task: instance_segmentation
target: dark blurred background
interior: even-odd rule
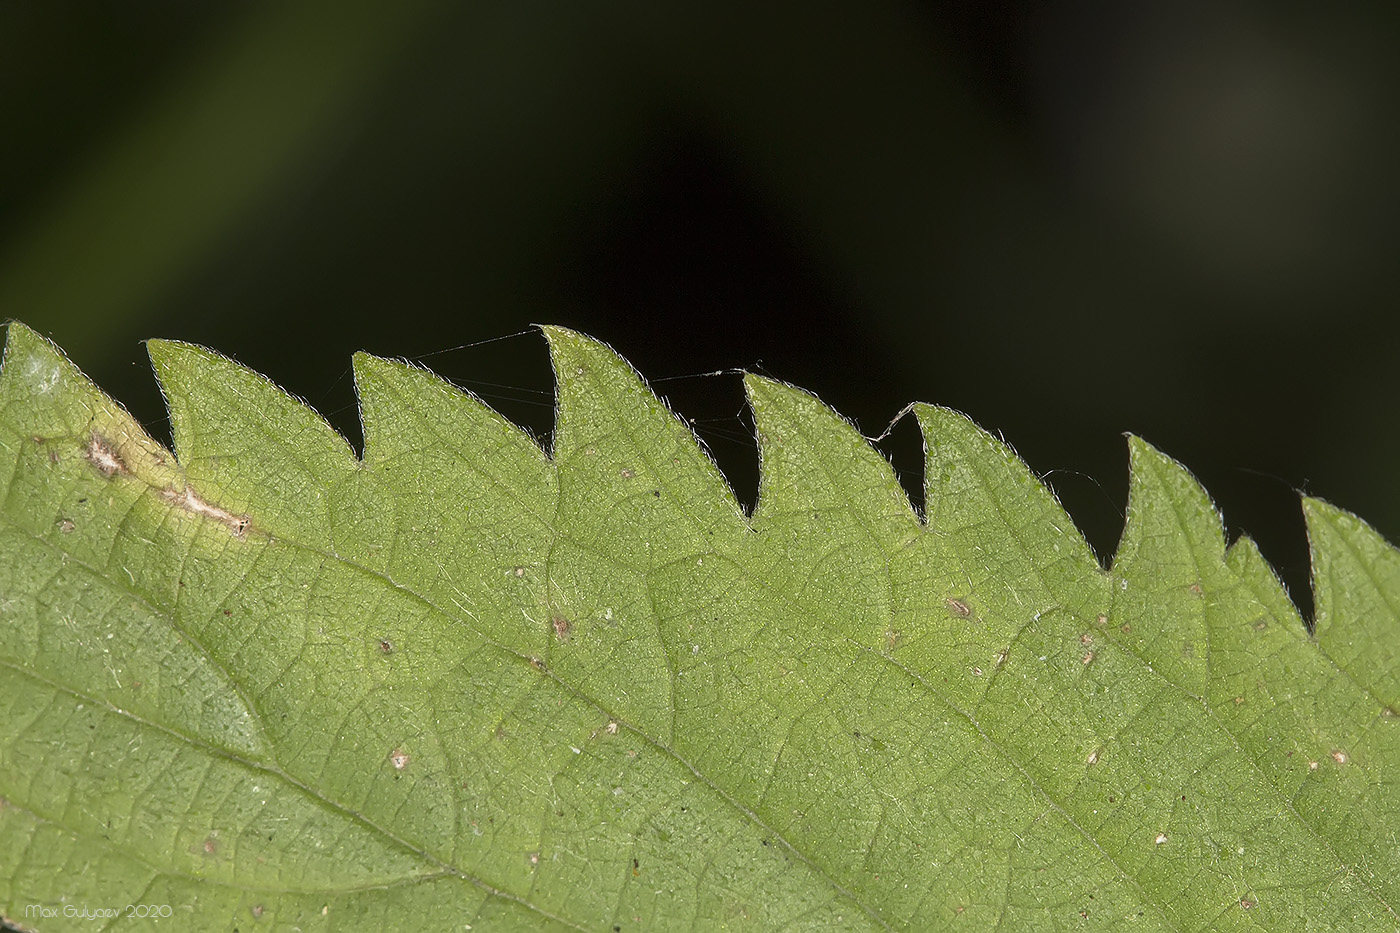
[[[1126,430],[1185,462],[1213,493],[1233,533],[1252,533],[1307,609],[1307,553],[1296,490],[1326,497],[1400,538],[1395,290],[1400,68],[1392,4],[1359,6],[1213,0],[1036,4],[1011,0],[864,0],[858,3],[385,3],[126,0],[123,4],[0,3],[0,312],[44,331],[163,440],[165,412],[138,341],[152,335],[196,341],[231,355],[310,401],[357,445],[360,433],[347,363],[352,350],[417,358],[543,436],[551,427],[551,381],[543,339],[524,330],[530,322],[564,323],[612,343],[694,424],[743,499],[752,502],[758,477],[739,376],[700,374],[743,366],[807,387],[874,435],[911,399],[953,406],[1005,437],[1056,490],[1104,560],[1116,546],[1126,495]],[[882,445],[915,495],[922,478],[917,430],[906,419]]]

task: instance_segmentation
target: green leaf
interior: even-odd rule
[[[1129,518],[1111,572],[1102,569],[1062,508],[1011,450],[953,411],[915,405],[926,446],[927,515],[915,514],[886,461],[844,419],[801,390],[753,375],[746,380],[763,458],[759,503],[748,517],[692,434],[609,348],[563,328],[545,328],[559,382],[558,423],[549,453],[474,398],[411,366],[360,354],[354,360],[367,440],[362,460],[318,415],[259,376],[200,347],[152,340],[149,349],[170,405],[176,456],[162,449],[41,336],[11,324],[0,386],[0,912],[35,930],[93,929],[95,910],[112,927],[157,925],[126,909],[147,904],[179,929],[664,929],[1393,930],[1400,926],[1400,799],[1388,774],[1400,766],[1400,554],[1355,517],[1308,499],[1318,613],[1315,639],[1248,538],[1229,547],[1208,496],[1182,466],[1133,438]]]

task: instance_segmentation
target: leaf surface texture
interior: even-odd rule
[[[1400,765],[1400,557],[1355,516],[1306,500],[1319,617],[1312,637],[1251,540],[1227,541],[1209,497],[1181,465],[1132,438],[1129,516],[1111,571],[1103,570],[1059,504],[1010,449],[952,410],[914,406],[926,445],[926,516],[914,512],[884,458],[843,418],[800,389],[752,375],[746,381],[763,459],[759,502],[749,517],[690,432],[609,347],[570,331],[545,327],[558,380],[558,422],[549,452],[474,398],[419,368],[362,354],[354,360],[366,436],[363,459],[312,410],[255,373],[198,346],[153,340],[149,348],[170,408],[175,451],[164,450],[41,336],[11,324],[0,386],[0,911],[34,930],[94,929],[62,905],[168,904],[186,929],[935,930],[1393,930],[1400,926],[1400,802],[1392,775]]]

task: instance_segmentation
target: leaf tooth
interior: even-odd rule
[[[198,500],[229,514],[249,516],[254,528],[331,549],[331,493],[336,484],[356,471],[359,465],[348,443],[310,407],[279,388],[265,377],[203,347],[176,341],[150,340],[147,348],[167,400],[177,455]]]
[[[562,328],[544,326],[557,376],[558,411],[552,458],[558,481],[557,535],[549,552],[547,612],[536,617],[548,636],[546,660],[550,670],[569,682],[588,682],[593,695],[605,698],[610,713],[630,722],[644,734],[670,742],[675,714],[676,664],[691,657],[690,627],[698,621],[675,596],[672,580],[704,578],[731,583],[748,528],[732,492],[687,427],[648,389],[632,367],[604,344]],[[568,620],[569,641],[561,641],[551,620],[556,613]]]
[[[890,545],[916,528],[918,520],[888,461],[860,434],[852,423],[808,392],[781,382],[751,374],[745,377],[746,390],[757,422],[761,469],[759,498],[754,517],[756,524],[767,514],[778,512],[824,510],[834,508],[851,511],[873,531],[881,531],[882,544]]]
[[[1130,481],[1127,519],[1115,566],[1125,557],[1125,551],[1141,547],[1148,536],[1169,531],[1186,536],[1193,549],[1216,560],[1224,560],[1225,545],[1223,519],[1204,488],[1185,467],[1135,435],[1129,435],[1130,465]]]
[[[1315,637],[1332,660],[1381,702],[1392,717],[1400,713],[1400,605],[1395,594],[1400,593],[1400,552],[1372,527],[1357,516],[1317,498],[1304,497],[1303,504],[1311,550],[1316,612]]]
[[[14,321],[8,323],[3,365],[0,369],[0,402],[12,427],[44,443],[62,437],[74,439],[89,464],[104,475],[129,474],[152,486],[163,486],[179,474],[168,451],[148,436],[137,421],[124,408],[101,391],[56,345],[29,327]]]
[[[926,463],[925,470],[926,518],[929,529],[935,533],[967,536],[970,548],[980,548],[999,555],[1001,574],[1038,575],[1070,604],[1073,592],[1083,593],[1082,579],[1102,576],[1101,568],[1077,527],[1052,493],[1009,446],[990,435],[964,415],[950,409],[918,403],[913,408],[924,436]],[[1093,615],[1100,608],[1083,607]],[[1053,565],[1061,570],[1048,572]]]
[[[548,457],[529,434],[506,419],[473,394],[454,385],[428,370],[403,361],[381,358],[362,351],[353,356],[353,369],[364,429],[364,462],[377,463],[399,457],[416,455],[426,450],[440,450],[471,462],[477,468],[493,463],[504,472],[509,466],[500,462],[503,457],[510,461],[509,467],[526,466],[533,475],[547,471]]]
[[[521,610],[522,599],[540,619],[545,617],[545,578],[558,494],[553,463],[530,437],[472,395],[413,365],[358,353],[353,361],[365,432],[364,465],[355,494],[336,515],[338,553],[358,553],[360,561],[429,597],[437,606],[476,606],[473,625],[523,654],[542,652],[547,634],[545,624],[531,625]],[[483,567],[481,574],[463,574],[451,568]]]
[[[604,343],[559,326],[542,326],[549,344],[557,382],[557,419],[551,452],[560,476],[562,513],[576,505],[600,506],[595,497],[632,498],[645,491],[658,500],[653,516],[678,511],[703,531],[737,531],[743,527],[743,516],[734,494],[689,427],[663,404],[629,363]],[[666,536],[665,522],[650,522],[662,536],[652,542],[655,549]]]
[[[1210,613],[1236,584],[1236,578],[1225,564],[1225,538],[1222,520],[1202,485],[1181,465],[1136,436],[1129,436],[1130,477],[1127,519],[1114,564],[1114,621],[1119,625],[1120,641],[1180,688],[1194,695],[1206,694],[1211,655]]]
[[[1275,570],[1263,556],[1254,540],[1247,535],[1242,535],[1230,545],[1226,553],[1226,562],[1234,574],[1248,586],[1255,598],[1281,622],[1291,622],[1290,629],[1301,636],[1306,632],[1306,627],[1296,606],[1291,599],[1287,589]]]

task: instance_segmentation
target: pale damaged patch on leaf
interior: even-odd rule
[[[176,509],[223,525],[234,537],[243,538],[247,535],[252,519],[246,515],[237,515],[204,499],[187,485],[177,489],[174,485],[156,489],[157,493],[161,499]],[[96,430],[90,434],[84,453],[86,460],[106,478],[133,476],[132,471],[114,443]],[[71,531],[74,526],[71,520],[65,520],[63,530]],[[157,458],[157,465],[164,466],[164,458]]]
[[[236,537],[245,537],[252,520],[247,515],[235,515],[227,510],[205,501],[187,486],[182,492],[167,488],[160,491],[162,498],[173,505],[190,513],[216,522],[225,526]]]
[[[87,445],[85,454],[89,462],[104,476],[111,477],[119,474],[124,475],[129,474],[129,470],[111,442],[97,432],[93,432]]]

